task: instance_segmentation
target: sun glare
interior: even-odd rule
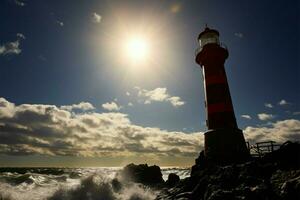
[[[128,57],[131,61],[136,62],[145,61],[149,52],[149,46],[147,42],[144,38],[138,37],[133,37],[135,38],[131,38],[127,41],[126,48],[125,50]]]

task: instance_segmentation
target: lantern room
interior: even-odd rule
[[[198,39],[200,47],[201,50],[206,44],[215,43],[213,44],[218,44],[218,45],[220,44],[219,39],[219,32],[213,29],[209,29],[207,26],[204,31],[199,34]]]

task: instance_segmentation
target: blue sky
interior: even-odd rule
[[[293,120],[298,124],[300,116],[299,13],[299,3],[295,1],[287,3],[283,1],[211,1],[182,1],[178,0],[152,1],[83,1],[75,3],[71,1],[23,0],[2,0],[0,4],[0,97],[16,106],[24,104],[35,105],[54,105],[58,108],[79,115],[85,113],[105,113],[126,114],[126,119],[130,119],[131,125],[156,128],[169,132],[184,132],[192,135],[206,130],[205,123],[204,97],[201,71],[195,62],[195,50],[198,46],[196,38],[203,29],[206,23],[220,32],[220,39],[229,49],[229,57],[225,65],[238,124],[241,129],[263,127],[274,128],[275,124],[287,120]],[[131,34],[147,35],[150,47],[148,58],[132,67],[128,58],[123,59],[124,55],[123,44]],[[75,108],[60,107],[70,105],[79,105],[80,102],[86,102]],[[12,122],[4,120],[0,122],[5,125]]]

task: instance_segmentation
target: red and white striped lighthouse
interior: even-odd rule
[[[208,130],[205,134],[205,148],[204,153],[206,158],[217,163],[229,163],[244,160],[248,158],[249,154],[242,131],[238,127],[236,121],[228,83],[224,66],[224,62],[228,57],[228,51],[226,47],[219,42],[219,31],[206,27],[204,31],[199,34],[198,39],[200,46],[197,51],[196,56],[196,62],[201,66],[204,80],[205,100],[205,104],[207,117],[206,122]]]

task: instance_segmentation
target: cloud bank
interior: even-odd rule
[[[258,141],[269,141],[271,140],[280,143],[282,143],[288,140],[293,141],[300,141],[300,120],[292,119],[286,119],[288,120],[278,121],[270,124],[270,127],[252,127],[250,126],[245,128],[244,133],[246,138],[249,142],[254,143]]]
[[[199,132],[191,133],[186,133],[178,131],[169,131],[154,127],[144,127],[132,123],[126,114],[117,112],[99,113],[93,111],[76,113],[71,111],[72,109],[64,109],[55,105],[33,104],[26,104],[16,105],[4,98],[0,98],[0,154],[5,155],[35,155],[68,156],[99,157],[106,156],[114,157],[123,156],[141,156],[145,155],[154,157],[165,156],[191,158],[195,158],[203,147],[203,133]],[[290,140],[300,140],[300,120],[289,119],[272,123],[265,127],[247,127],[244,131],[246,139],[252,143],[260,141],[271,140],[281,143]],[[70,105],[68,108],[79,107],[76,105],[89,105],[84,103]]]
[[[16,105],[0,97],[0,154],[15,155],[30,155],[34,154],[49,155],[86,156],[84,157],[117,156],[131,156],[144,154],[156,156],[171,156],[194,157],[198,154],[203,143],[201,133],[196,133],[188,134],[181,132],[171,132],[157,128],[145,127],[139,126],[132,123],[126,114],[120,113],[98,113],[94,112],[82,113],[77,113],[71,112],[67,109],[63,109],[54,105],[32,104],[26,104]]]

